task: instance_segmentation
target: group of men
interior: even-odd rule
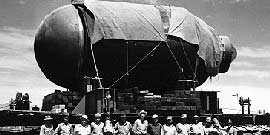
[[[193,117],[193,122],[190,124],[187,123],[187,115],[185,114],[184,113],[181,117],[181,122],[174,125],[173,118],[172,116],[167,116],[166,118],[166,122],[161,128],[161,134],[159,135],[237,135],[237,131],[236,130],[232,124],[232,122],[229,118],[227,125],[228,124],[227,126],[223,127],[219,124],[219,121],[215,118],[211,119],[211,117],[207,117],[205,122],[200,122],[200,117],[196,115],[194,116]]]
[[[238,133],[232,124],[232,122],[229,118],[227,125],[228,126],[222,127],[219,123],[219,121],[215,118],[211,119],[211,117],[207,117],[205,122],[200,122],[200,117],[196,115],[192,117],[194,121],[191,123],[193,124],[187,123],[187,114],[182,114],[181,117],[181,122],[175,124],[175,123],[172,116],[168,116],[167,115],[165,124],[163,125],[159,123],[159,118],[157,114],[152,115],[152,123],[148,124],[147,120],[145,120],[145,115],[148,114],[144,111],[141,111],[139,115],[140,117],[135,122],[131,131],[135,134],[138,135],[235,135]]]
[[[172,116],[167,116],[165,124],[163,126],[159,121],[159,117],[156,113],[152,117],[152,122],[150,123],[145,119],[147,112],[143,110],[139,112],[139,118],[135,120],[134,124],[132,124],[126,120],[126,115],[124,114],[121,115],[119,121],[115,123],[112,122],[109,115],[106,116],[104,123],[101,120],[101,114],[97,113],[94,117],[95,120],[89,124],[89,121],[87,115],[82,115],[80,119],[81,123],[74,126],[68,122],[68,117],[64,117],[64,122],[58,125],[58,126],[54,131],[51,123],[49,122],[52,118],[50,116],[46,116],[44,120],[45,124],[41,126],[40,135],[100,135],[132,135],[130,134],[137,135],[210,135],[214,134],[223,135],[236,135],[236,131],[235,131],[231,121],[228,122],[228,126],[223,128],[221,126],[216,118],[211,119],[210,117],[207,117],[205,122],[203,123],[199,121],[199,116],[195,115],[193,124],[188,124],[186,120],[187,120],[187,114],[182,114],[181,119],[182,119],[180,123],[174,124]]]

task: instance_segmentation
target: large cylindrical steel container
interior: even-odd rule
[[[97,73],[96,66],[98,70],[99,76],[102,80],[103,87],[124,88],[128,88],[137,86],[143,89],[147,89],[161,93],[170,90],[177,89],[178,80],[195,80],[199,82],[198,86],[204,82],[210,76],[206,69],[204,60],[198,56],[198,45],[188,43],[180,38],[168,36],[165,42],[161,41],[153,41],[109,39],[103,39],[94,44],[92,49],[90,43],[91,38],[87,32],[93,33],[92,31],[91,15],[87,16],[89,22],[85,22],[84,17],[76,7],[72,5],[68,5],[57,9],[50,14],[46,16],[40,25],[37,33],[35,39],[34,49],[37,62],[42,71],[49,80],[60,86],[76,91],[81,91],[84,76],[95,77]],[[130,71],[127,75],[127,71]]]

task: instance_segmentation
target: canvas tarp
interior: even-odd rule
[[[184,8],[180,7],[164,7],[162,8],[167,9],[167,12],[170,12],[169,16],[169,25],[170,23],[169,30],[167,34],[167,35],[171,35],[182,38],[184,40],[190,43],[199,45],[199,48],[198,55],[204,60],[209,74],[215,76],[218,72],[218,68],[221,62],[222,58],[222,51],[220,48],[220,43],[219,36],[213,28],[205,23],[203,20],[198,17],[194,15]],[[167,17],[162,17],[165,18]]]
[[[121,2],[115,2],[99,1],[93,2],[85,0],[85,4],[88,9],[94,14],[95,18],[95,24],[93,37],[91,37],[92,43],[96,43],[98,41],[102,39],[113,39],[136,40],[161,41],[166,41],[166,35],[171,35],[177,37],[179,37],[188,42],[199,45],[199,49],[198,54],[205,62],[208,71],[210,75],[215,76],[218,72],[218,68],[220,64],[222,57],[222,52],[220,48],[220,41],[217,34],[213,28],[208,25],[201,19],[195,16],[184,8],[180,7],[159,6],[149,5],[137,4]]]
[[[99,32],[93,36],[99,36],[94,38],[93,43],[97,42],[99,38],[110,39],[114,39],[135,40],[140,40],[161,41],[165,41],[166,37],[163,31],[163,25],[160,17],[159,12],[153,5],[147,5],[137,4],[118,2],[113,2],[101,1],[95,2],[85,1],[85,6],[95,15],[96,25],[98,27],[95,32]]]

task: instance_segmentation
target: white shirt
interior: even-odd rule
[[[106,120],[104,126],[104,132],[109,132],[114,133],[114,129],[112,124],[110,120]]]
[[[161,129],[161,135],[176,135],[176,127],[174,125],[170,125],[164,124]]]
[[[97,124],[94,122],[92,122],[91,125],[92,131],[93,129],[92,134],[95,135],[103,135],[103,133],[104,123],[100,122],[101,123]]]
[[[67,124],[67,125],[63,123],[60,123],[56,129],[55,132],[56,135],[70,135],[72,134],[71,130],[72,132],[72,125],[71,124]]]
[[[209,135],[210,132],[217,132],[217,129],[216,128],[212,128],[214,127],[212,126],[208,128],[204,127],[204,129],[205,135]]]
[[[53,127],[51,124],[51,127],[47,127],[44,125],[41,126],[40,135],[53,135],[54,133]]]
[[[78,124],[77,126],[76,124],[74,131],[75,135],[90,135],[91,133],[91,126],[89,125],[85,126],[85,127],[80,124]]]
[[[188,135],[188,133],[190,128],[191,127],[187,124],[178,123],[176,126],[176,130],[178,135]]]
[[[115,125],[115,128],[117,132],[118,135],[129,135],[130,133],[131,128],[132,130],[132,124],[131,126],[130,122],[126,121],[122,126],[118,121]]]
[[[191,128],[192,126],[194,133],[204,135],[204,127],[202,123],[203,122],[198,122],[200,123],[190,125]]]
[[[40,128],[40,133],[38,134],[43,135],[53,135],[54,133],[53,127],[51,124],[51,127],[47,127],[44,125],[43,124]]]
[[[136,134],[146,134],[147,132],[148,122],[149,121],[145,120],[143,122],[139,119],[137,119],[134,124],[133,128],[133,132]]]

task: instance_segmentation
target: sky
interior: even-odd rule
[[[237,49],[238,55],[227,73],[218,75],[208,80],[196,90],[211,91],[220,91],[218,95],[220,99],[220,105],[224,113],[241,113],[239,104],[236,96],[231,96],[237,94],[245,98],[249,97],[251,100],[251,109],[252,113],[257,113],[259,109],[270,113],[270,99],[268,99],[270,94],[270,38],[270,0],[110,0],[113,1],[125,1],[139,3],[177,6],[186,8],[195,15],[203,19],[208,24],[217,30],[220,35],[226,35],[230,37],[231,41]],[[0,0],[0,92],[0,104],[8,102],[11,98],[15,98],[16,92],[29,93],[32,106],[36,105],[41,106],[43,97],[48,94],[54,92],[55,89],[66,90],[54,84],[47,79],[43,74],[35,61],[33,48],[34,40],[34,36],[38,26],[45,15],[49,13],[54,9],[65,4],[69,4],[69,0]]]

